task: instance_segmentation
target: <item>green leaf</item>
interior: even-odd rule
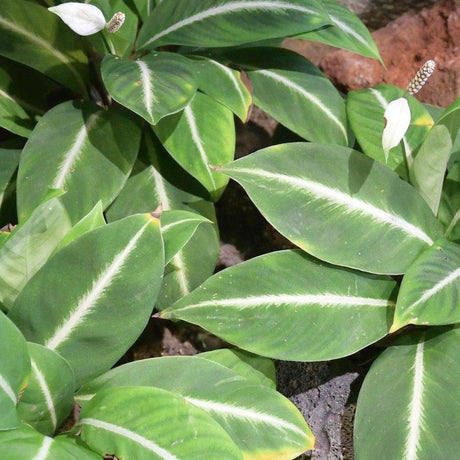
[[[438,120],[438,124],[441,124],[447,127],[451,136],[453,144],[457,137],[460,127],[460,98],[457,98],[443,113]]]
[[[442,216],[441,208],[438,217],[446,226],[445,236],[452,240],[456,240],[460,239],[460,162],[456,162],[449,171],[444,183],[443,192],[444,198],[447,203],[448,210],[447,211],[447,216]],[[455,172],[457,173],[457,177],[452,176],[450,175]]]
[[[19,399],[19,395],[26,385],[30,370],[30,360],[26,342],[22,334],[12,322],[0,311],[0,336],[2,340],[2,358],[0,361],[0,434],[5,430],[10,430],[20,425],[16,410],[16,406]]]
[[[104,58],[102,66],[102,77],[109,93],[118,102],[141,116],[151,124],[155,124],[164,117],[182,110],[191,100],[194,96],[196,91],[196,84],[192,68],[192,63],[185,58],[178,54],[166,52],[158,52],[146,56],[138,60],[122,59],[109,55]]]
[[[342,145],[348,145],[347,124],[344,99],[327,78],[309,61],[302,56],[289,50],[277,48],[248,48],[227,55],[229,58],[239,63],[245,68],[254,88],[254,103],[285,126],[302,137],[315,142],[334,143]]]
[[[22,291],[10,313],[11,317],[20,328],[28,340],[40,343],[62,355],[71,365],[75,373],[77,385],[111,367],[137,338],[147,323],[160,288],[164,259],[158,220],[148,215],[136,215],[96,229],[86,233],[53,255]]]
[[[13,201],[15,200],[16,171],[18,166],[21,150],[14,148],[4,148],[0,145],[0,226],[13,221],[8,218],[15,218],[15,212],[13,212],[15,208]]]
[[[0,57],[0,126],[19,136],[28,137],[36,123],[36,119],[46,111],[47,107],[46,98],[51,90],[54,90],[59,87],[41,74],[27,67]]]
[[[333,46],[346,49],[364,56],[378,60],[383,66],[383,62],[376,44],[373,39],[369,31],[359,18],[344,6],[332,0],[323,0],[322,4],[328,14],[331,25],[295,37],[323,43]]]
[[[28,425],[25,424],[17,429],[6,431],[0,431],[0,444],[2,447],[2,460],[9,460],[30,459],[51,460],[64,459],[67,460],[101,460],[100,456],[83,445],[70,438],[60,437],[53,438],[45,436],[38,432]]]
[[[146,48],[150,49],[162,45],[171,44],[204,47],[215,47],[230,46],[262,40],[298,34],[316,29],[327,24],[329,20],[319,1],[315,0],[267,0],[263,1],[253,0],[240,1],[232,0],[203,0],[199,2],[186,2],[179,0],[169,0],[158,4],[141,29],[138,40],[138,49]]]
[[[216,221],[214,207],[207,194],[200,184],[175,163],[154,137],[152,132],[145,133],[142,151],[145,157],[145,164],[138,166],[136,173],[128,181],[124,189],[109,210],[107,214],[109,220],[114,220],[138,212],[152,212],[161,204],[163,210],[183,210],[198,213],[202,215],[212,222]],[[166,267],[162,286],[157,303],[156,308],[163,308],[189,292],[199,285],[213,273],[219,249],[217,227],[205,224],[199,226],[194,235],[180,252],[175,255],[171,263]]]
[[[86,88],[87,58],[82,51],[83,47],[79,37],[72,32],[57,16],[51,13],[45,8],[25,0],[2,0],[2,6],[0,10],[0,55],[4,56],[33,68],[68,87],[84,97],[87,93]]]
[[[459,441],[457,429],[459,423],[460,401],[458,378],[460,371],[458,357],[460,353],[460,329],[432,328],[426,335],[422,333],[407,335],[396,345],[389,348],[382,353],[373,364],[365,379],[359,395],[355,421],[354,438],[356,460],[365,460],[382,456],[387,460],[414,459],[452,459],[458,456]]]
[[[201,58],[193,62],[199,89],[228,108],[240,118],[243,123],[247,120],[252,102],[252,96],[249,90],[243,82],[241,78],[241,72],[237,71],[226,66],[213,59]]]
[[[334,359],[349,355],[380,339],[388,333],[394,310],[392,294],[396,287],[395,282],[385,277],[378,277],[326,266],[298,251],[282,251],[261,256],[218,273],[207,280],[192,293],[161,312],[161,317],[169,319],[181,319],[198,325],[229,342],[251,352],[272,358],[299,361],[318,361]],[[279,280],[289,280],[288,285],[280,285]],[[308,328],[308,335],[302,332]]]
[[[460,322],[460,307],[458,303],[460,296],[460,245],[445,240],[441,240],[420,255],[409,269],[403,279],[398,297],[392,332],[408,324],[431,325],[442,325]]]
[[[446,126],[442,124],[436,124],[431,129],[419,150],[410,169],[410,175],[411,181],[432,210],[435,216],[438,212],[443,184],[447,166],[452,150],[452,142],[450,134]]]
[[[174,210],[166,211],[161,214],[161,230],[163,238],[165,250],[165,264],[169,263],[174,256],[190,241],[200,224],[205,223],[210,223],[210,221],[204,217],[198,214],[186,211]]]
[[[42,266],[71,228],[69,217],[61,202],[61,198],[52,198],[39,205],[27,220],[16,228],[4,245],[0,249],[0,302],[3,308],[8,310],[12,307],[15,300],[26,284]]]
[[[75,384],[73,372],[66,360],[53,351],[38,344],[28,342],[32,371],[28,385],[22,396],[18,406],[18,414],[23,421],[28,423],[44,435],[52,435],[67,417],[73,408],[73,403]]]
[[[17,189],[19,218],[22,222],[42,200],[49,189],[66,189],[66,194],[61,198],[74,224],[87,214],[100,200],[105,209],[119,193],[129,175],[137,155],[140,137],[139,127],[127,114],[116,109],[103,110],[93,103],[87,102],[79,103],[69,101],[54,107],[39,122],[30,137],[22,154],[19,168]]]
[[[347,100],[347,112],[349,121],[358,142],[365,153],[372,158],[384,164],[391,169],[395,171],[402,177],[408,179],[408,168],[410,169],[414,160],[416,151],[427,135],[434,122],[426,109],[418,100],[411,96],[407,96],[412,117],[410,125],[401,143],[389,152],[388,162],[386,161],[384,151],[382,147],[382,135],[384,127],[384,112],[390,102],[406,95],[405,91],[397,87],[386,85],[379,85],[373,88],[348,92]],[[405,159],[407,155],[407,164]]]
[[[145,20],[150,14],[153,9],[156,5],[156,3],[158,3],[162,0],[133,0],[133,2],[142,20]]]
[[[212,452],[213,457],[220,459],[242,459],[241,453],[224,430],[206,413],[192,404],[187,404],[186,400],[167,391],[156,388],[140,387],[123,387],[104,390],[97,394],[83,410],[78,425],[81,430],[81,437],[91,448],[103,455],[109,452],[119,458],[154,459],[174,459],[181,458],[189,460],[202,459]]]
[[[424,201],[412,187],[387,168],[362,154],[344,147],[309,143],[292,143],[267,148],[225,166],[220,171],[237,180],[245,189],[254,203],[271,224],[281,233],[302,249],[327,262],[374,273],[393,274],[404,273],[419,254],[441,236],[442,228]]]
[[[173,158],[188,172],[193,176],[208,190],[215,200],[219,198],[228,182],[228,178],[213,171],[210,166],[224,163],[233,160],[235,145],[235,130],[232,112],[203,93],[197,93],[191,103],[180,113],[163,118],[157,125],[153,127],[155,133]]]
[[[313,447],[313,437],[303,417],[287,398],[265,386],[256,384],[224,366],[199,357],[167,357],[138,361],[118,367],[99,377],[82,388],[77,398],[82,405],[96,394],[93,400],[106,388],[121,386],[152,386],[166,390],[184,398],[188,402],[205,411],[223,427],[243,453],[245,459],[267,458],[290,459]]]
[[[219,349],[202,353],[196,356],[200,358],[209,360],[220,364],[238,374],[246,378],[256,384],[262,384],[272,389],[276,389],[276,378],[275,367],[273,361],[269,359],[239,350],[233,349]]]

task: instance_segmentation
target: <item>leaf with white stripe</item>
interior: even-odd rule
[[[78,442],[75,438],[60,436],[53,438],[43,435],[28,425],[24,424],[19,428],[7,431],[0,431],[0,444],[2,448],[2,460],[17,460],[22,459],[45,460],[101,460],[100,456],[85,446],[82,442]]]
[[[21,397],[18,407],[18,413],[22,421],[28,423],[41,433],[47,435],[52,435],[68,416],[73,407],[75,381],[72,369],[65,359],[55,352],[38,344],[29,342],[28,347],[30,355],[32,372],[27,387]]]
[[[382,353],[373,364],[365,379],[359,394],[354,429],[354,444],[356,460],[364,460],[380,457],[389,460],[453,459],[458,457],[459,444],[458,427],[460,423],[460,394],[458,382],[460,371],[460,328],[430,328],[429,332],[407,335]]]
[[[460,322],[460,307],[459,303],[460,293],[460,245],[444,240],[439,240],[416,260],[409,269],[403,279],[398,297],[392,330],[394,331],[408,324],[429,325],[442,325]]]
[[[292,131],[304,138],[316,142],[333,143],[341,145],[348,145],[347,123],[344,99],[328,79],[309,61],[302,56],[291,51],[279,48],[262,48],[245,49],[228,54],[229,58],[244,67],[253,85],[254,97],[254,103]]]
[[[205,412],[191,404],[185,399],[170,392],[156,388],[126,386],[121,388],[110,388],[99,392],[83,410],[77,423],[81,431],[81,437],[90,447],[101,455],[112,453],[118,458],[180,460],[200,460],[207,457],[211,454],[213,458],[225,460],[242,459],[241,452],[222,428]]]
[[[331,25],[322,28],[296,37],[308,40],[324,43],[333,46],[346,49],[370,58],[377,59],[383,64],[378,48],[369,31],[359,18],[343,5],[333,0],[322,0],[322,4],[328,14]]]
[[[19,220],[23,221],[43,199],[49,189],[65,189],[66,193],[61,199],[68,212],[74,224],[81,219],[101,200],[104,210],[119,193],[129,175],[137,155],[140,138],[140,130],[137,123],[131,119],[129,112],[116,109],[103,110],[94,103],[69,101],[55,107],[43,116],[32,133],[22,153],[19,169],[17,191]]]
[[[143,21],[150,15],[153,9],[156,5],[156,3],[158,3],[162,0],[133,0],[133,2],[137,10],[140,17]]]
[[[228,108],[240,118],[243,123],[247,120],[252,102],[252,97],[251,93],[242,80],[241,72],[230,68],[213,59],[201,58],[193,62],[199,89]]]
[[[168,154],[151,132],[146,132],[141,150],[143,157],[136,166],[135,171],[116,200],[107,212],[107,218],[111,221],[140,212],[152,212],[161,204],[163,210],[181,210],[199,213],[212,222],[216,222],[214,206],[208,194],[198,182],[181,168],[177,164]],[[199,226],[190,240],[165,268],[163,282],[157,302],[156,308],[164,308],[190,292],[213,273],[219,250],[219,241],[216,225],[204,224]]]
[[[68,215],[61,202],[61,198],[52,198],[39,205],[25,222],[17,226],[0,250],[0,304],[4,310],[8,310],[12,307],[15,300],[26,284],[43,265],[52,253],[71,229],[71,223]]]
[[[0,433],[4,430],[9,430],[20,425],[16,409],[20,392],[25,388],[30,371],[31,366],[26,342],[22,334],[6,315],[0,312],[0,335],[2,342],[2,358],[0,361]]]
[[[149,49],[163,45],[170,44],[203,47],[219,47],[236,45],[273,38],[290,36],[317,29],[330,23],[327,15],[318,0],[203,0],[196,2],[177,0],[168,0],[158,4],[141,29],[138,41],[138,48],[145,48]]]
[[[264,357],[255,355],[238,349],[218,349],[207,352],[201,353],[197,356],[203,359],[207,359],[227,367],[238,374],[258,384],[261,384],[276,390],[276,371],[273,361]]]
[[[197,93],[191,103],[181,112],[164,118],[153,128],[155,133],[171,155],[185,170],[199,181],[209,192],[215,200],[219,198],[228,182],[228,178],[212,170],[210,166],[224,163],[233,160],[235,145],[235,134],[234,121],[232,112],[203,93]]]
[[[151,386],[172,392],[206,412],[220,424],[242,451],[245,459],[291,459],[312,448],[314,439],[303,417],[291,402],[273,389],[247,379],[223,365],[198,357],[167,357],[138,361],[118,367],[97,378],[80,389],[77,399],[83,406],[95,395],[107,388],[125,386]]]
[[[418,100],[411,96],[407,96],[411,114],[411,123],[403,139],[399,145],[390,150],[387,162],[382,145],[382,137],[384,126],[384,112],[390,102],[406,95],[405,91],[400,88],[388,85],[379,85],[373,88],[348,92],[346,104],[349,122],[359,144],[365,153],[372,158],[377,160],[396,172],[402,177],[408,179],[408,169],[412,166],[417,150],[427,135],[434,122],[427,110]],[[406,166],[405,154],[408,158]]]
[[[302,361],[319,361],[339,358],[353,353],[378,340],[387,334],[394,311],[393,291],[397,288],[395,282],[390,279],[332,267],[320,263],[300,251],[282,251],[265,255],[242,263],[214,275],[193,292],[160,313],[162,318],[183,320],[200,326],[229,342],[253,353],[278,359]],[[288,284],[279,282],[288,279]]]
[[[165,250],[165,264],[169,263],[174,256],[190,241],[200,224],[205,223],[211,223],[208,219],[198,214],[186,211],[174,210],[164,211],[161,215],[161,229]]]
[[[126,351],[138,337],[148,321],[160,288],[163,273],[164,255],[158,220],[148,215],[135,215],[86,233],[53,255],[28,283],[16,301],[10,315],[29,341],[40,343],[62,355],[70,364],[75,373],[77,385],[111,367]]]
[[[269,222],[281,233],[302,249],[327,262],[374,273],[393,274],[404,273],[419,254],[442,235],[441,226],[416,190],[387,168],[364,155],[346,147],[309,143],[292,143],[267,148],[224,166],[220,171],[237,180],[245,189],[252,200]]]
[[[110,55],[105,56],[102,65],[102,77],[109,93],[116,101],[138,114],[151,124],[156,124],[161,118],[179,111],[189,103],[195,94],[196,90],[196,84],[192,64],[189,60],[178,54],[166,52],[157,52],[137,60],[123,59]]]
[[[24,0],[2,0],[0,8],[0,55],[21,63],[33,68],[68,87],[82,96],[86,96],[87,59],[79,36],[74,33],[55,15],[51,13],[45,8],[32,2]]]
[[[451,240],[460,240],[460,153],[457,152],[458,160],[451,165],[443,185],[443,191],[440,209],[438,213],[438,218],[444,223],[446,228],[445,232],[445,236]]]

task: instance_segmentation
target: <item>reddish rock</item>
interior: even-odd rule
[[[417,96],[421,101],[440,106],[448,106],[460,93],[460,0],[441,0],[431,8],[417,12],[411,11],[404,14],[399,18],[373,33],[373,37],[376,42],[386,66],[386,70],[377,61],[363,57],[345,50],[333,50],[319,58],[317,47],[313,47],[310,54],[310,47],[288,43],[287,47],[293,49],[318,62],[320,67],[337,86],[344,90],[362,89],[382,83],[387,83],[405,88],[420,67],[427,59],[434,59],[437,64],[437,69],[426,85]]]

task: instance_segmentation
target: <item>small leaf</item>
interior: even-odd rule
[[[224,430],[207,414],[182,398],[167,391],[156,388],[127,386],[120,388],[108,388],[98,393],[82,411],[78,425],[81,430],[81,437],[90,447],[101,455],[109,452],[119,458],[158,459],[179,459],[195,460],[202,459],[210,453],[216,458],[224,460],[242,459],[241,453]]]
[[[91,35],[98,32],[104,28],[106,24],[106,21],[102,12],[100,9],[93,5],[74,2],[68,2],[54,7],[48,8],[49,11],[59,16],[63,22],[69,26],[76,33],[83,36]]]
[[[442,325],[460,322],[460,308],[458,302],[460,295],[460,245],[445,240],[441,240],[423,252],[410,267],[403,279],[398,297],[392,332],[408,324],[429,325]]]

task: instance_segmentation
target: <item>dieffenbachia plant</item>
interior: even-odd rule
[[[411,323],[422,327],[399,337],[375,362],[361,391],[356,426],[356,456],[372,458],[381,450],[389,458],[432,458],[432,448],[449,459],[456,445],[450,429],[458,412],[455,384],[457,329],[448,325],[457,320],[459,209],[458,103],[442,114],[407,97],[412,120],[402,143],[385,153],[382,146],[385,107],[404,92],[388,85],[343,96],[305,57],[278,47],[284,37],[293,36],[346,48],[375,59],[381,59],[368,31],[354,15],[332,0],[124,0],[65,2],[50,0],[1,0],[0,7],[0,125],[9,133],[0,144],[1,219],[19,224],[12,232],[0,232],[0,325],[4,346],[0,367],[0,438],[3,459],[101,458],[107,454],[122,458],[256,458],[291,459],[314,446],[314,437],[297,409],[275,390],[272,358],[312,361],[332,359],[352,353]],[[269,221],[301,249],[264,255],[212,276],[219,245],[213,202],[221,196],[230,176],[240,182]],[[192,357],[155,358],[111,368],[140,335],[155,307],[159,316],[197,323],[248,352],[223,350]],[[245,121],[253,102],[307,142],[275,146],[232,163],[235,140],[234,115]],[[77,402],[82,409],[73,428],[61,426]],[[251,82],[251,92],[243,81],[243,71]],[[395,453],[387,449],[387,432]]]

